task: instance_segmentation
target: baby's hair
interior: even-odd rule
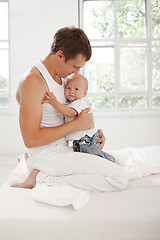
[[[79,78],[83,81],[85,89],[86,90],[88,90],[88,81],[83,75],[79,74],[75,75],[77,76],[73,75],[71,79],[78,78]]]

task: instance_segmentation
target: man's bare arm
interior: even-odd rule
[[[30,148],[48,144],[57,140],[75,131],[80,130],[85,130],[94,127],[93,117],[91,113],[88,113],[89,109],[83,110],[81,114],[76,119],[72,121],[56,127],[52,127],[42,128],[40,126],[42,118],[42,103],[43,97],[46,91],[40,79],[29,76],[24,81],[21,85],[20,92],[20,116],[19,114],[20,122],[20,126],[23,139],[26,146]]]

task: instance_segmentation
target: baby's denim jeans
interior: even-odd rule
[[[91,137],[87,135],[86,135],[79,140],[74,140],[73,143],[73,150],[76,152],[80,152],[87,153],[99,156],[105,158],[110,161],[114,163],[118,163],[117,162],[114,157],[109,154],[105,152],[104,152],[97,147],[101,144],[100,143],[96,143],[95,140],[100,137],[96,133]]]

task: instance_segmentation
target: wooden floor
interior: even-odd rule
[[[10,175],[17,165],[18,164],[18,160],[16,155],[0,155],[0,185],[2,184],[8,179],[9,175]]]

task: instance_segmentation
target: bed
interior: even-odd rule
[[[146,176],[141,177],[130,180],[126,189],[122,191],[101,193],[93,192],[91,194],[89,202],[82,208],[78,210],[75,210],[72,205],[64,207],[60,207],[36,201],[31,198],[31,189],[21,189],[9,187],[10,179],[17,174],[15,170],[7,182],[2,185],[0,189],[0,240],[30,240],[43,239],[48,240],[52,239],[61,240],[69,240],[73,239],[80,240],[136,240],[160,240],[160,174],[146,174]],[[22,164],[19,163],[19,170],[24,171]]]

